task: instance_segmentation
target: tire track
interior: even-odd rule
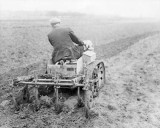
[[[160,31],[156,31],[152,32],[149,32],[141,34],[135,36],[129,37],[115,41],[111,42],[107,44],[101,45],[95,48],[95,52],[97,53],[97,58],[100,59],[109,58],[113,56],[117,55],[121,52],[125,50],[129,47],[137,42],[150,36],[156,35],[156,34],[160,33]]]

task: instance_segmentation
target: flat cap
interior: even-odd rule
[[[50,24],[57,24],[61,22],[61,20],[59,18],[55,17],[56,18],[52,18],[50,21]]]

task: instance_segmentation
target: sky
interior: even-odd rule
[[[50,11],[71,12],[77,12],[90,14],[103,15],[110,15],[128,17],[151,17],[155,18],[159,17],[160,19],[160,0],[0,0],[0,11],[2,15],[4,11]]]

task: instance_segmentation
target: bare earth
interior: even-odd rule
[[[98,119],[94,120],[94,127],[121,128],[159,128],[160,126],[160,79],[159,80],[160,74],[160,46],[159,42],[160,38],[160,34],[144,39],[140,41],[131,47],[129,49],[110,59],[106,60],[107,69],[106,74],[108,82],[104,88],[98,101],[97,101],[95,109],[100,115]]]
[[[107,83],[101,91],[100,95],[95,101],[93,110],[99,114],[99,116],[92,117],[91,119],[86,119],[85,117],[83,108],[79,108],[69,112],[64,111],[57,115],[54,106],[50,107],[52,108],[42,107],[38,112],[32,112],[29,108],[24,106],[22,110],[18,112],[13,111],[13,106],[11,98],[11,93],[12,87],[7,80],[14,77],[21,75],[25,75],[30,73],[34,70],[38,70],[44,68],[45,57],[50,57],[48,53],[52,50],[48,47],[43,49],[42,47],[46,44],[44,42],[39,45],[42,48],[41,50],[37,50],[33,56],[24,49],[22,44],[18,51],[16,50],[18,46],[9,43],[4,45],[12,51],[10,52],[6,51],[1,48],[0,51],[4,53],[0,56],[2,59],[0,62],[4,61],[1,65],[2,66],[0,78],[1,83],[0,84],[0,128],[21,128],[25,127],[32,128],[62,128],[60,127],[69,128],[83,128],[87,127],[92,128],[152,128],[160,128],[160,88],[159,86],[160,82],[159,78],[160,74],[160,65],[159,67],[160,59],[160,35],[158,31],[155,31],[143,32],[135,34],[123,38],[121,36],[115,40],[110,40],[108,37],[108,43],[106,44],[97,45],[95,48],[99,59],[103,59],[105,63],[106,69],[106,75]],[[32,61],[38,56],[39,52],[41,57],[36,60],[34,64]],[[14,58],[11,60],[7,55],[12,53],[11,52],[15,53],[10,56]],[[5,39],[5,34],[3,33],[0,38]],[[30,43],[26,44],[23,45],[28,47],[29,50]],[[48,51],[43,53],[40,53],[42,49]],[[17,59],[15,54],[22,55]],[[13,70],[9,62],[13,62]],[[36,44],[31,50],[33,53]],[[20,51],[25,53],[16,53]],[[27,38],[24,37],[25,42]],[[22,47],[24,50],[20,50]],[[5,60],[6,58],[6,65],[5,65]],[[25,61],[26,57],[28,60]],[[17,38],[12,41],[14,41],[18,38]],[[31,59],[29,59],[30,55]],[[15,44],[16,42],[12,43]]]

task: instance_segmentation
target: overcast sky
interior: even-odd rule
[[[17,11],[21,10],[26,11],[46,11],[51,10],[65,12],[79,12],[92,14],[105,15],[109,15],[131,17],[159,17],[160,19],[160,0],[0,0],[0,9],[1,13],[4,11]]]

